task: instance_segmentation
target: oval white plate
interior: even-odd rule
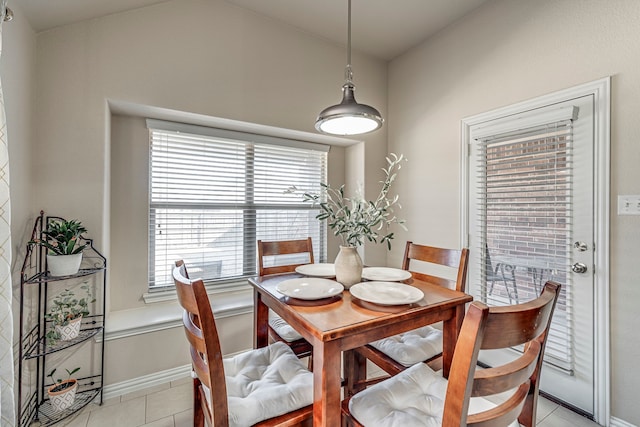
[[[314,300],[332,297],[341,293],[344,289],[343,285],[336,281],[322,278],[297,278],[283,281],[277,285],[277,291],[289,297],[306,300]]]
[[[399,281],[406,280],[412,277],[411,273],[409,271],[395,268],[385,267],[367,267],[363,269],[362,274],[362,278],[367,280],[378,281]]]
[[[353,285],[349,290],[352,295],[359,299],[364,301],[382,305],[401,305],[414,303],[422,299],[425,296],[421,290],[409,285],[393,282],[379,282],[374,281],[370,282],[364,282]]]
[[[300,274],[308,276],[315,277],[328,278],[335,277],[335,267],[333,263],[316,263],[314,264],[307,264],[296,267],[295,271]]]

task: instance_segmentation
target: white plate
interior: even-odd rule
[[[322,278],[299,278],[286,280],[278,284],[276,289],[281,293],[287,296],[294,298],[306,300],[314,300],[332,297],[341,293],[344,289],[343,285],[336,281]]]
[[[409,271],[395,268],[383,267],[367,267],[363,269],[362,274],[362,278],[367,280],[380,281],[401,281],[406,280],[412,277],[411,273]]]
[[[359,299],[364,301],[382,305],[401,305],[414,303],[422,299],[424,295],[422,291],[412,286],[394,282],[387,282],[374,281],[370,282],[364,282],[353,285],[349,290],[352,295]]]
[[[313,277],[317,277],[328,278],[335,277],[335,267],[333,263],[316,263],[314,264],[307,264],[296,267],[295,271],[300,274]]]

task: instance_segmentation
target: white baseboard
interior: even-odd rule
[[[106,400],[124,395],[130,393],[139,391],[159,385],[165,384],[169,382],[191,377],[191,364],[186,365],[157,372],[110,385],[106,385],[103,390],[103,400]],[[226,359],[248,351],[248,349],[222,356]]]
[[[636,425],[632,424],[620,419],[611,416],[609,426],[612,427],[637,427]]]
[[[103,392],[103,401],[126,394],[142,390],[173,381],[180,380],[191,376],[191,365],[189,364],[180,367],[158,372],[118,383],[105,386]]]

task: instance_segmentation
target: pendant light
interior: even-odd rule
[[[322,133],[336,135],[354,135],[368,133],[377,130],[382,126],[383,120],[380,113],[375,108],[368,105],[357,103],[354,96],[355,86],[353,82],[353,75],[351,67],[351,0],[348,0],[348,29],[347,52],[347,65],[345,71],[345,82],[342,87],[343,98],[340,104],[334,105],[327,108],[320,112],[315,124],[316,129]]]

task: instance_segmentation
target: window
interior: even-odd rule
[[[515,267],[506,269],[517,276],[518,287],[497,289],[484,297],[493,303],[504,302],[504,297],[509,296],[516,302],[532,300],[538,296],[545,281],[555,271],[554,279],[567,284],[567,249],[570,243],[571,223],[567,219],[571,211],[572,121],[568,120],[543,126],[481,139],[478,144],[481,155],[478,170],[484,184],[477,200],[483,214],[480,219],[481,237],[494,260]],[[507,263],[509,259],[517,260],[522,258],[528,262],[528,272],[517,269],[517,262]]]
[[[497,306],[525,302],[538,297],[546,280],[553,280],[562,284],[561,294],[556,307],[544,360],[571,373],[574,365],[574,354],[571,344],[571,315],[574,290],[570,272],[575,190],[574,157],[574,121],[578,116],[578,107],[570,106],[550,107],[542,112],[527,112],[515,117],[509,116],[485,125],[472,127],[471,134],[474,146],[470,167],[476,167],[473,175],[475,199],[473,203],[471,237],[483,268],[471,267],[473,281],[471,287],[482,302]]]
[[[479,222],[486,250],[487,276],[483,282],[482,300],[493,305],[502,305],[524,302],[538,297],[547,280],[554,280],[563,284],[545,357],[547,361],[553,356],[562,361],[561,366],[570,368],[573,363],[566,322],[560,322],[566,315],[571,283],[568,279],[568,250],[571,240],[571,226],[572,196],[571,192],[572,174],[572,120],[567,120],[546,125],[484,138],[479,141],[481,156],[479,171],[484,182],[483,189],[479,195],[479,204],[483,212]]]
[[[302,193],[308,191],[319,192],[321,182],[326,182],[326,167],[328,147],[320,144],[226,130],[152,120],[147,120],[150,136],[149,262],[149,289],[156,290],[172,285],[171,268],[175,260],[184,259],[191,275],[214,284],[225,283],[225,279],[235,279],[256,274],[256,241],[294,239],[312,237],[316,259],[323,262],[326,257],[326,235],[324,223],[315,219],[318,209],[302,201]]]

